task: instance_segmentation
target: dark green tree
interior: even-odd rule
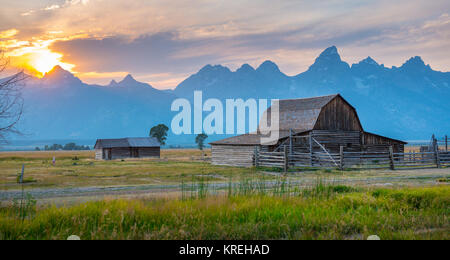
[[[165,142],[167,138],[167,133],[169,129],[166,125],[162,124],[159,124],[159,125],[152,127],[150,131],[150,137],[154,137],[159,141],[161,145],[165,145],[166,144]]]
[[[77,145],[74,143],[69,143],[65,145],[64,144],[63,150],[77,150]]]
[[[204,133],[197,135],[196,139],[195,140],[195,141],[197,144],[199,149],[202,150],[203,150],[204,146],[204,141],[209,137],[205,134]]]

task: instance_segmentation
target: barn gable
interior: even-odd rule
[[[309,98],[279,100],[279,138],[282,139],[290,135],[291,130],[296,134],[308,132],[314,130],[350,131],[363,131],[362,127],[355,108],[354,108],[343,98],[338,94],[326,96]],[[251,145],[260,144],[261,135],[257,132],[228,138],[211,143],[211,144],[238,145]],[[267,118],[268,124],[271,125],[271,106],[263,113]],[[262,129],[260,124],[259,129]]]
[[[336,95],[335,97],[322,107],[321,111],[316,121],[313,130],[325,130],[348,131],[363,131],[363,128],[361,124],[355,108],[349,104],[346,100],[339,95]]]
[[[330,95],[328,96],[316,97],[312,98],[294,99],[279,100],[279,126],[281,131],[288,131],[292,129],[296,132],[308,131],[314,129],[314,128],[323,108],[332,100],[340,95]],[[267,116],[267,120],[269,125],[271,122],[271,114],[272,106],[264,112],[264,116]]]

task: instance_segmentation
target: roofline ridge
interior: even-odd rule
[[[327,95],[319,96],[312,97],[300,98],[284,99],[280,99],[280,101],[288,101],[293,100],[291,101],[299,100],[314,99],[328,97],[332,97],[341,96],[340,93],[338,93],[336,94]]]

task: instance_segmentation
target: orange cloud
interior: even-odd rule
[[[51,70],[54,66],[58,65],[67,70],[73,72],[75,65],[62,61],[64,54],[62,53],[51,51],[50,46],[57,41],[65,41],[80,38],[88,37],[87,34],[82,33],[64,37],[65,36],[59,37],[57,35],[63,32],[61,31],[51,31],[39,37],[33,37],[28,40],[19,40],[12,38],[20,32],[15,29],[12,29],[0,32],[0,47],[4,52],[6,56],[10,58],[12,67],[23,69],[28,73],[38,77],[42,77],[47,72]]]
[[[10,38],[16,35],[19,31],[15,29],[11,29],[9,30],[1,31],[0,34],[0,39]]]

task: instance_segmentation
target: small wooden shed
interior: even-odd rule
[[[95,149],[95,158],[98,160],[112,160],[116,159],[137,158],[143,158],[160,157],[160,144],[156,138],[150,137],[146,137],[142,138],[132,138],[110,139],[97,139],[94,149]]]
[[[364,131],[355,108],[350,104],[340,94],[326,96],[300,99],[279,100],[279,138],[276,142],[262,145],[261,140],[262,135],[258,132],[228,138],[211,143],[212,149],[212,163],[216,165],[253,166],[253,157],[255,149],[268,152],[279,151],[286,145],[292,152],[303,153],[324,152],[339,153],[342,146],[348,152],[387,152],[392,146],[395,153],[403,153],[405,142]],[[270,124],[271,107],[264,112]]]

